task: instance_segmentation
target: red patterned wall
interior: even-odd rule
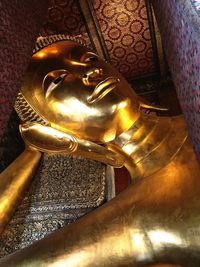
[[[6,136],[3,137],[4,131],[6,131],[6,126],[13,108],[16,96],[20,88],[23,77],[31,58],[32,50],[44,17],[47,9],[47,2],[44,0],[39,2],[36,0],[27,0],[22,3],[22,1],[10,0],[8,1],[0,1],[0,155],[2,152],[3,140]]]
[[[143,76],[155,72],[155,66],[153,56],[153,52],[148,20],[147,17],[147,12],[144,0],[93,0],[93,4],[100,26],[110,57],[112,64],[118,68],[120,72],[124,74],[128,78]]]
[[[111,62],[126,78],[131,79],[156,73],[156,65],[153,56],[153,51],[145,2],[145,0],[90,0],[93,6],[95,12],[96,18],[99,23],[100,28]],[[77,1],[69,0],[49,0],[49,7],[47,20],[42,31],[43,35],[62,33],[74,35],[81,35],[81,37],[85,42],[90,43],[86,28],[82,19],[80,9]]]
[[[77,6],[77,1],[71,0],[49,0],[49,4],[47,18],[42,30],[41,29],[41,34],[44,35],[63,34],[67,34],[75,36],[80,36],[80,39],[87,43],[90,43],[88,35],[82,18],[80,12],[78,4]]]

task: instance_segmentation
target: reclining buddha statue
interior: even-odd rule
[[[10,218],[21,196],[38,165],[41,153],[64,153],[84,157],[117,167],[125,166],[129,172],[133,183],[123,192],[105,204],[73,223],[60,229],[27,247],[0,260],[0,266],[66,266],[75,267],[114,266],[185,267],[200,267],[200,169],[197,163],[188,135],[183,117],[162,117],[141,113],[141,106],[157,109],[145,103],[138,97],[130,86],[116,70],[97,56],[91,49],[63,36],[52,36],[38,41],[29,67],[15,105],[16,111],[21,119],[20,130],[21,135],[26,145],[25,151],[1,174],[0,189],[0,227],[2,231]]]

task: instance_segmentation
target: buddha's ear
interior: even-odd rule
[[[152,104],[146,100],[139,96],[138,95],[138,99],[140,106],[141,107],[145,109],[157,111],[166,111],[170,110],[168,108],[157,105]]]
[[[45,96],[46,99],[52,91],[58,86],[62,83],[63,79],[68,75],[68,71],[63,69],[59,69],[61,70],[55,70],[50,72],[44,77],[43,81],[42,86]]]

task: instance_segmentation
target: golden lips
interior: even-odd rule
[[[98,83],[93,92],[87,99],[88,103],[90,103],[90,104],[98,102],[100,100],[107,94],[111,91],[115,89],[117,85],[120,81],[120,79],[115,77],[109,77]]]

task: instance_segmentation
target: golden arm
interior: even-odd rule
[[[23,153],[0,174],[0,233],[2,232],[6,224],[9,220],[17,205],[33,176],[38,165],[41,155],[42,154],[38,151],[29,147],[27,147]]]
[[[172,267],[200,267],[200,244],[199,240],[200,232],[200,193],[199,166],[195,162],[195,156],[192,149],[183,145],[173,161],[152,176],[133,183],[123,192],[113,199],[75,222],[49,235],[41,240],[36,242],[30,246],[4,258],[0,262],[0,267],[58,267],[62,266],[77,267]],[[184,160],[186,152],[190,160],[189,163]],[[192,177],[190,170],[194,171]]]
[[[98,161],[116,167],[122,167],[124,162],[120,155],[92,142],[76,138],[73,135],[65,133],[47,126],[44,126],[37,123],[27,123],[20,126],[21,135],[27,146],[26,150],[5,170],[0,175],[0,233],[2,232],[7,222],[8,222],[18,203],[34,174],[39,162],[41,156],[41,152],[52,153],[60,153],[71,154]]]
[[[26,124],[20,125],[20,129],[21,135],[25,142],[27,144],[33,147],[42,152],[51,153],[57,153],[70,154],[94,160],[96,160],[114,167],[122,167],[124,163],[123,157],[119,154],[108,149],[107,148],[89,141],[75,137],[72,134],[63,132],[48,126],[45,126],[38,123],[24,123]]]

